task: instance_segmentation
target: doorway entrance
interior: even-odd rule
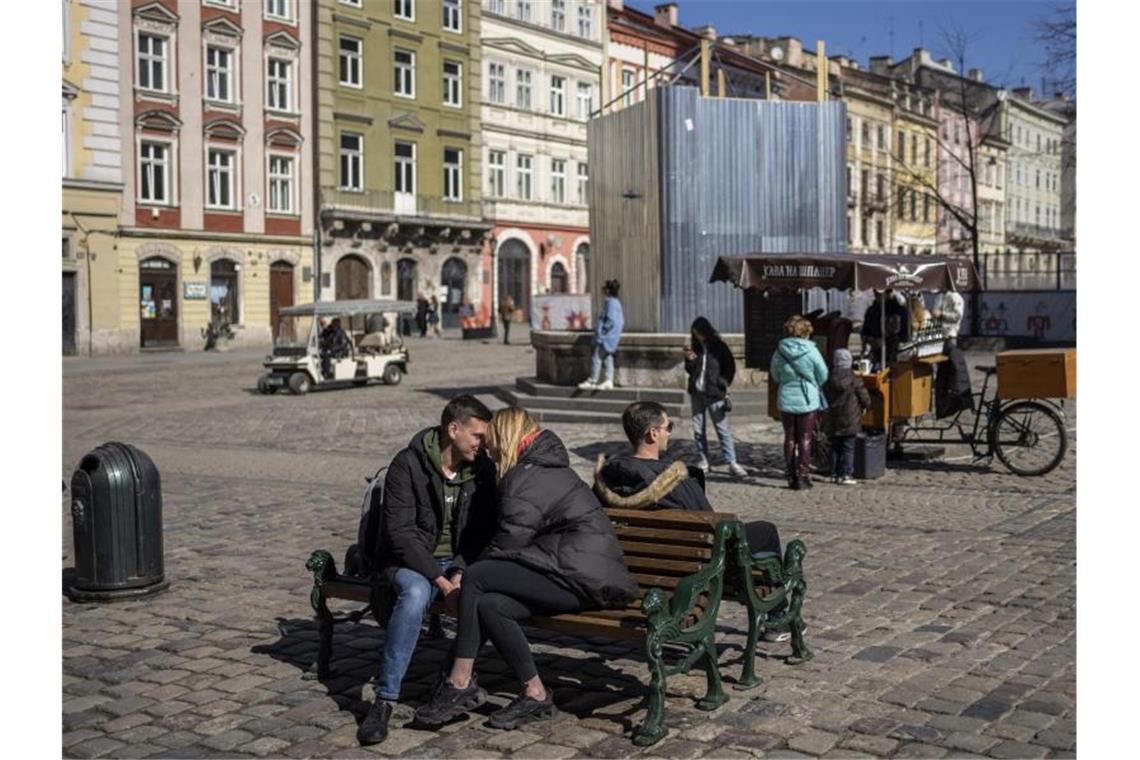
[[[63,355],[73,355],[77,354],[76,345],[76,276],[74,272],[64,272],[62,284],[62,349]]]
[[[336,281],[335,294],[336,300],[347,300],[368,299],[372,298],[371,275],[371,269],[367,261],[360,257],[353,255],[348,255],[343,257],[337,262],[335,272]],[[350,333],[354,331],[364,332],[365,328],[365,315],[356,315],[349,318],[348,324],[342,324],[343,328]]]
[[[441,285],[447,289],[445,300],[441,305],[442,314],[441,319],[443,328],[454,328],[460,326],[460,320],[466,289],[467,273],[468,269],[466,263],[459,258],[451,257],[444,262],[441,273]]]
[[[503,303],[509,294],[513,299],[517,310],[521,310],[524,320],[530,315],[530,254],[525,244],[515,238],[503,243],[499,248],[498,278],[499,282],[499,304]]]
[[[293,319],[283,326],[280,321],[280,309],[294,305],[294,267],[287,262],[277,261],[272,264],[270,270],[270,303],[272,332],[275,343],[280,336],[280,330],[285,329],[291,332]],[[295,336],[291,334],[284,336],[290,340],[295,340]]]
[[[140,262],[139,283],[140,327],[140,342],[142,348],[170,347],[179,346],[177,306],[177,271],[175,263],[160,257],[151,257]]]

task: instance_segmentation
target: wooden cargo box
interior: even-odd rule
[[[856,379],[861,380],[868,391],[873,405],[864,414],[861,420],[862,427],[869,429],[886,430],[889,424],[889,401],[891,393],[889,375],[889,371],[883,371],[876,374],[856,374]]]
[[[917,417],[931,412],[931,395],[933,380],[933,369],[931,364],[921,361],[895,363],[890,368],[890,413],[893,418],[910,418]]]
[[[1076,348],[1058,349],[1031,349],[1002,351],[996,355],[998,394],[1002,399],[1035,398],[1076,398]]]

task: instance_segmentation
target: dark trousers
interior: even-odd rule
[[[854,469],[854,456],[856,439],[855,435],[832,435],[830,439],[830,454],[832,475],[838,477],[849,477],[853,475]]]
[[[509,338],[510,324],[511,324],[509,319],[502,319],[503,327],[503,341],[504,345],[509,344]]]
[[[753,555],[760,554],[773,554],[780,556],[782,552],[779,534],[776,525],[767,521],[759,520],[744,524],[744,528],[750,551]]]
[[[780,413],[784,434],[784,456],[789,477],[796,477],[802,480],[810,477],[811,450],[811,444],[815,421],[816,411],[800,414]]]
[[[475,658],[483,641],[489,639],[522,683],[538,674],[528,644],[519,622],[537,614],[556,614],[580,610],[584,606],[577,596],[544,574],[508,560],[484,560],[472,564],[464,573],[461,586],[455,656],[461,658]]]

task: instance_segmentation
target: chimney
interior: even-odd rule
[[[624,10],[624,0],[607,0],[608,7],[616,11],[620,12]]]
[[[1031,99],[1032,95],[1032,88],[1027,86],[1015,88],[1013,90],[1014,95],[1023,99]]]
[[[980,82],[984,81],[983,77],[983,73],[981,69],[977,68],[971,68],[968,73],[968,78],[975,81]]]
[[[873,56],[869,58],[870,70],[874,73],[884,75],[889,75],[891,67],[895,64],[892,56]]]
[[[715,26],[709,25],[704,25],[706,26],[696,27],[690,30],[699,37],[701,37],[715,41],[717,39]]]
[[[655,23],[659,26],[670,29],[678,24],[678,5],[675,3],[667,3],[655,6]]]
[[[1054,93],[1054,98],[1063,102],[1068,102],[1069,99],[1066,93],[1062,91],[1059,91]]]

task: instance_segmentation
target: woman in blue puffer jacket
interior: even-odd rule
[[[799,314],[785,320],[784,327],[785,337],[779,343],[770,365],[770,376],[778,385],[778,402],[784,433],[784,456],[789,487],[795,490],[812,488],[810,476],[811,445],[816,413],[821,409],[822,387],[829,377],[825,361],[810,338],[812,331],[811,323]]]

